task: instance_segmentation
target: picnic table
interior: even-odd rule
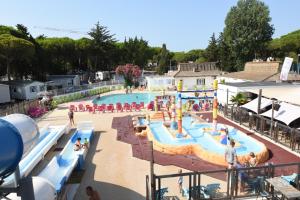
[[[276,177],[272,178],[266,179],[266,182],[270,184],[272,187],[272,195],[274,190],[275,190],[282,194],[285,198],[290,200],[293,199],[300,198],[300,191],[295,188],[286,181],[284,180],[280,177]]]

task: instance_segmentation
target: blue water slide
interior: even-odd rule
[[[36,165],[43,159],[45,154],[49,151],[51,147],[55,145],[60,137],[64,134],[66,130],[66,126],[50,126],[48,127],[40,130],[40,135],[36,145],[34,147],[19,163],[20,177],[25,177],[29,175],[29,174]],[[2,186],[9,186],[14,183],[14,177],[15,176],[11,175],[10,176],[4,179],[4,184],[3,182]]]
[[[2,119],[0,119],[0,132],[1,137],[0,144],[1,148],[0,155],[0,178],[4,178],[8,176],[12,173],[13,173],[22,157],[23,153],[23,143],[22,138],[18,130],[10,123]]]
[[[38,176],[44,178],[48,180],[53,184],[55,188],[57,193],[59,193],[65,183],[69,178],[71,174],[76,167],[82,169],[83,163],[84,165],[84,160],[88,149],[84,148],[78,151],[74,151],[74,146],[77,139],[78,138],[82,138],[82,142],[86,137],[89,142],[90,142],[93,136],[93,130],[91,129],[89,130],[77,130],[72,136],[66,145],[61,153],[53,158],[50,162]]]

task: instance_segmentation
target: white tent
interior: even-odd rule
[[[281,104],[280,102],[280,107],[278,111],[274,110],[274,119],[275,119],[284,123],[287,125],[288,125],[292,122],[300,117],[300,107],[298,106],[293,105],[283,102]],[[267,117],[272,118],[272,109],[260,114]]]
[[[245,108],[254,112],[257,113],[258,103],[258,98],[255,99],[241,106],[243,108]],[[261,100],[261,104],[260,109],[266,108],[268,106],[272,104],[272,100],[265,98],[262,97]]]

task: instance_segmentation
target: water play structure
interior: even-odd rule
[[[69,132],[68,125],[58,126],[47,126],[39,130],[34,120],[27,116],[22,114],[12,114],[0,119],[0,130],[2,138],[0,142],[1,149],[0,154],[0,198],[4,196],[13,199],[36,199],[53,200],[61,190],[64,184],[68,179],[71,173],[75,169],[82,169],[87,151],[89,149],[84,149],[74,152],[73,147],[77,137],[86,138],[89,142],[92,138],[93,130],[91,123],[86,122],[78,125],[78,128],[60,154],[54,157],[46,167],[35,177],[30,177],[30,173],[34,168],[44,157],[44,156],[63,134]]]
[[[155,151],[156,150],[165,153],[179,155],[184,155],[193,154],[206,161],[219,165],[228,166],[224,158],[224,154],[230,139],[233,139],[236,143],[236,150],[239,162],[244,163],[248,161],[250,152],[254,152],[259,163],[265,162],[269,156],[266,146],[262,143],[231,126],[224,124],[217,123],[217,115],[218,117],[217,109],[218,105],[217,98],[217,93],[218,83],[215,79],[212,89],[204,90],[182,90],[183,81],[179,81],[177,89],[177,111],[175,117],[175,98],[172,98],[171,115],[171,123],[170,128],[161,120],[151,121],[146,130],[148,139],[153,141]],[[197,118],[190,116],[183,116],[182,107],[182,100],[192,100],[190,99],[213,100],[212,123],[200,122]],[[183,96],[182,93],[196,93],[204,93],[204,95],[197,96]],[[228,129],[228,134],[224,131]],[[208,95],[209,93],[214,95]]]

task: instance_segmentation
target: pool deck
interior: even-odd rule
[[[89,185],[93,186],[99,193],[102,199],[106,200],[144,200],[146,195],[145,176],[150,174],[150,166],[148,161],[150,153],[150,149],[146,139],[137,138],[133,133],[133,129],[131,121],[132,116],[140,113],[107,113],[93,114],[86,112],[75,112],[75,124],[80,121],[92,121],[94,125],[95,135],[94,139],[91,143],[89,151],[86,159],[85,170],[80,177],[80,185],[77,191],[74,200],[81,200],[88,199],[85,193],[85,187]],[[165,155],[158,152],[154,152],[155,163],[155,171],[156,175],[177,173],[179,168],[184,168],[183,173],[192,170],[210,170],[223,168],[220,166],[205,162],[193,156],[175,156]],[[47,124],[54,125],[61,125],[68,122],[68,104],[60,104],[58,108],[37,120],[39,128]],[[253,134],[249,133],[252,136],[265,143],[269,149],[274,153],[269,162],[280,163],[293,162],[300,161],[300,158],[270,142],[264,140]],[[163,184],[169,188],[169,194],[175,195],[179,197],[177,185],[177,179]],[[207,183],[216,182],[221,183],[225,187],[225,182],[208,176],[204,176],[200,179]],[[75,104],[81,102],[91,103],[93,98],[88,98],[83,100],[79,100],[70,104]],[[57,147],[61,147],[60,143],[64,145],[63,141],[68,137],[64,136],[59,143]],[[219,122],[227,120],[219,116]],[[183,186],[187,186],[188,182],[185,178]],[[52,153],[53,155],[53,149],[49,154],[49,161]],[[211,114],[207,113],[207,118],[211,118]],[[236,127],[236,125],[229,122],[228,124]],[[112,93],[119,93],[115,91]],[[247,134],[249,132],[244,130]]]

